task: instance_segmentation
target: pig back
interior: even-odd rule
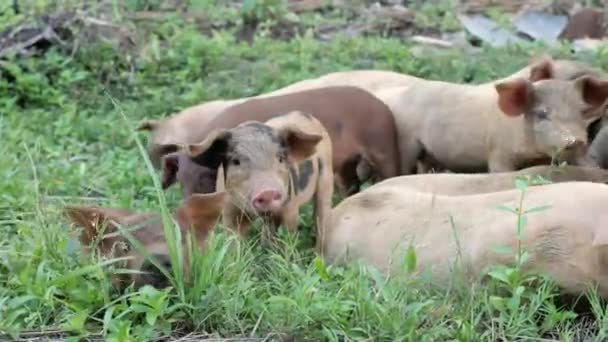
[[[206,134],[217,128],[229,129],[245,121],[252,120],[263,122],[292,111],[301,111],[312,115],[321,122],[328,132],[332,143],[334,169],[341,168],[345,162],[362,154],[371,155],[371,160],[375,155],[390,156],[384,159],[390,160],[391,165],[398,161],[398,156],[396,130],[392,113],[384,103],[370,93],[360,88],[351,86],[333,86],[302,91],[288,94],[262,98],[251,99],[228,108],[208,124]],[[395,171],[388,177],[396,175],[398,170],[398,164]]]

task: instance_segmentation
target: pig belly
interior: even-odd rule
[[[447,130],[437,131],[436,129],[435,133],[429,136],[423,136],[420,141],[426,154],[443,167],[454,172],[484,172],[487,168],[487,154],[484,144],[475,140],[473,136],[464,134],[457,134],[460,132],[450,132]]]

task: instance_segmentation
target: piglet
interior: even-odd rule
[[[284,224],[289,231],[296,231],[300,206],[314,198],[315,202],[315,217],[317,229],[317,248],[323,238],[321,234],[328,218],[333,194],[332,142],[329,134],[320,121],[311,115],[300,111],[294,111],[275,117],[263,123],[255,121],[246,121],[233,128],[215,130],[201,143],[187,145],[186,149],[194,163],[216,171],[221,165],[226,190],[230,196],[230,201],[224,211],[224,225],[244,235],[249,227],[252,219],[258,216],[264,217],[267,222],[263,242],[268,243],[275,235],[277,226]]]
[[[145,285],[151,285],[159,288],[163,288],[169,285],[169,281],[163,273],[148,259],[133,246],[128,238],[122,235],[119,227],[123,227],[124,231],[129,231],[133,238],[145,249],[146,253],[153,258],[170,273],[172,268],[169,256],[169,250],[160,215],[153,213],[138,213],[128,209],[93,206],[69,206],[64,209],[71,221],[79,230],[79,240],[86,254],[94,252],[105,258],[129,258],[120,265],[126,269],[135,270],[140,272],[127,274],[114,274],[111,279],[117,287],[122,288],[130,284],[134,284],[136,288]],[[203,250],[209,235],[221,214],[226,197],[224,191],[205,194],[198,194],[188,197],[174,213],[173,218],[178,224],[184,239],[182,246],[186,247],[185,238],[187,233],[192,234],[193,240],[198,248]],[[189,275],[188,253],[184,254],[184,274]]]

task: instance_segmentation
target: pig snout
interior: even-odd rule
[[[563,151],[581,151],[587,144],[587,139],[585,127],[580,127],[577,125],[562,125],[556,124],[554,125],[550,125],[543,127],[542,135],[543,135],[547,138],[548,145],[555,149]]]
[[[576,137],[570,137],[566,142],[565,150],[573,150],[585,152],[588,146],[587,142],[585,140],[574,138]]]
[[[273,189],[265,189],[257,192],[252,198],[251,205],[256,211],[261,212],[276,212],[280,210],[284,202],[283,198],[283,194],[279,190]]]

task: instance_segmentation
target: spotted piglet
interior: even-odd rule
[[[318,248],[331,208],[331,201],[333,192],[332,149],[330,136],[322,124],[311,115],[298,111],[294,111],[273,118],[263,123],[250,120],[230,129],[218,129],[210,133],[204,141],[198,144],[187,145],[186,150],[194,163],[215,170],[224,169],[218,177],[223,177],[226,190],[230,198],[229,203],[224,210],[224,222],[226,226],[244,235],[255,217],[259,216],[265,219],[266,225],[263,237],[266,244],[275,237],[277,226],[283,224],[290,231],[297,231],[298,212],[300,207],[314,197]]]

